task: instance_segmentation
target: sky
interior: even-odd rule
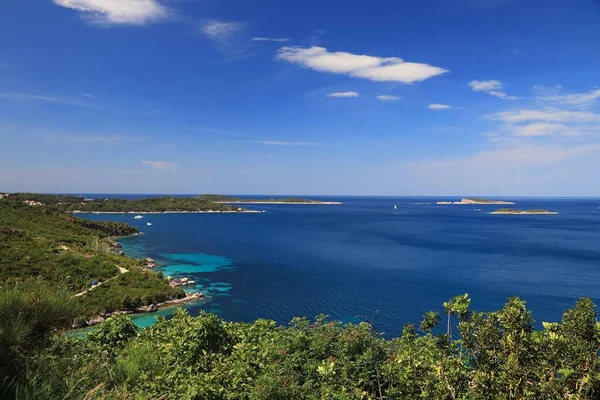
[[[0,10],[0,190],[81,193],[184,193],[459,196],[463,195],[600,197],[600,1],[588,0],[31,0],[4,0]]]

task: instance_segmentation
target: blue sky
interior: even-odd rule
[[[30,0],[6,0],[0,18],[0,191],[147,193],[203,193],[429,195],[600,196],[600,3],[592,0],[302,0]]]

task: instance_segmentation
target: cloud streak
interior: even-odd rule
[[[600,89],[596,89],[590,91],[586,93],[577,93],[573,94],[559,95],[541,96],[537,97],[538,100],[544,102],[561,105],[570,106],[577,108],[587,108],[593,106],[600,98]]]
[[[360,96],[361,95],[357,92],[353,91],[349,91],[345,92],[336,92],[328,94],[327,97],[340,98],[355,98]]]
[[[473,91],[478,92],[484,92],[488,94],[502,99],[509,100],[516,100],[520,98],[516,96],[511,96],[502,90],[504,87],[504,83],[500,81],[496,80],[482,81],[474,80],[468,83]]]
[[[288,42],[291,40],[288,38],[278,38],[260,37],[254,37],[250,40],[254,41],[263,42]]]
[[[449,70],[427,64],[421,63],[407,62],[400,58],[395,57],[387,58],[356,54],[345,52],[330,52],[326,48],[314,46],[307,48],[293,46],[280,48],[276,54],[276,59],[296,64],[315,71],[346,75],[357,78],[380,82],[398,82],[410,84],[426,80],[445,73]]]
[[[439,111],[453,109],[454,107],[444,104],[429,104],[427,107],[428,109],[433,110]]]
[[[379,95],[375,97],[383,102],[387,102],[396,101],[400,99],[400,97],[392,95]]]
[[[166,7],[156,0],[54,0],[55,4],[62,7],[72,9],[80,12],[83,19],[91,23],[106,25],[142,25],[159,22],[170,18],[172,14],[171,10]]]

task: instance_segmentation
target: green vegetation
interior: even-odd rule
[[[443,306],[456,335],[437,332],[447,330],[438,326],[440,319],[438,312],[428,312],[420,326],[420,334],[412,323],[405,326],[400,337],[387,341],[366,322],[345,325],[322,316],[313,321],[297,317],[286,328],[271,321],[259,320],[251,324],[226,322],[211,314],[202,314],[195,318],[180,309],[170,321],[162,318],[152,327],[140,330],[125,316],[110,318],[85,340],[69,339],[58,335],[50,342],[44,337],[18,366],[19,373],[13,373],[11,392],[24,399],[262,399],[266,400],[311,399],[434,399],[598,399],[600,394],[600,365],[598,358],[600,331],[594,304],[588,299],[579,300],[574,308],[565,312],[561,323],[543,323],[543,330],[534,330],[533,317],[519,298],[510,298],[502,310],[482,313],[471,310],[468,295],[462,295],[451,300]]]
[[[301,203],[314,204],[325,203],[321,201],[301,198],[292,197],[284,198],[269,198],[261,199],[239,198],[225,195],[206,194],[195,197],[195,198],[204,201],[214,202],[229,203],[243,203],[247,204],[256,203],[258,204],[263,203],[295,203],[293,204]]]
[[[8,287],[40,279],[55,287],[63,287],[72,295],[88,289],[95,282],[107,282],[77,299],[80,304],[80,316],[86,317],[119,309],[132,310],[139,306],[153,304],[169,299],[184,297],[184,292],[170,287],[160,274],[142,269],[142,261],[112,253],[110,237],[136,234],[138,230],[123,223],[91,221],[73,217],[52,207],[26,205],[19,201],[0,199],[0,282]],[[127,273],[121,274],[118,267],[126,269]]]
[[[547,210],[541,209],[522,210],[518,210],[511,208],[503,208],[497,210],[492,213],[495,214],[554,214],[554,212],[551,212]]]
[[[115,198],[87,200],[79,196],[23,193],[16,193],[8,196],[5,200],[20,203],[27,201],[32,201],[40,203],[45,207],[60,211],[69,212],[79,211],[84,212],[188,212],[213,211],[237,211],[239,208],[192,197],[158,197],[128,200]]]

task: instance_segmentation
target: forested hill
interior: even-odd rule
[[[108,282],[83,296],[77,297],[81,307],[79,315],[88,317],[102,313],[155,303],[182,296],[182,291],[170,287],[160,274],[143,270],[141,261],[113,253],[109,238],[113,236],[125,236],[138,233],[137,229],[122,223],[93,221],[76,218],[50,207],[42,205],[31,205],[7,199],[0,199],[0,284],[11,285],[40,279],[57,288],[64,288],[73,295],[89,288],[93,282]],[[119,267],[126,269],[128,273],[121,273]]]
[[[88,199],[80,196],[27,193],[15,193],[6,195],[5,200],[21,203],[28,203],[34,205],[40,205],[60,211],[67,212],[133,212],[205,212],[209,211],[218,212],[227,212],[244,211],[240,208],[221,204],[208,200],[191,197],[178,197],[170,196],[135,199],[106,198]]]

